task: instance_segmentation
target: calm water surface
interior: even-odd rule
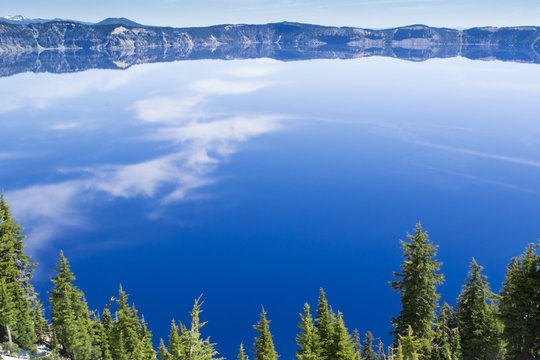
[[[323,285],[333,306],[343,312],[348,327],[388,339],[389,318],[399,312],[399,298],[386,284],[402,260],[398,241],[420,220],[438,245],[447,281],[440,289],[443,300],[454,303],[473,255],[484,266],[495,291],[499,289],[509,257],[520,254],[526,245],[540,237],[540,65],[444,59],[416,63],[387,58],[367,58],[355,60],[318,60],[299,62],[280,62],[266,59],[234,61],[193,61],[135,66],[124,71],[94,70],[70,74],[22,74],[0,79],[0,184],[28,236],[28,250],[39,263],[35,285],[44,298],[60,248],[67,254],[91,307],[101,309],[121,283],[153,329],[155,340],[167,336],[171,319],[187,321],[193,299],[204,293],[206,330],[225,357],[234,358],[240,341],[250,348],[261,303],[269,312],[278,352],[286,359],[294,357],[297,316],[306,300],[315,305],[319,287]]]

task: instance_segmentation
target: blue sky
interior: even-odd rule
[[[540,1],[536,0],[412,0],[237,0],[202,0],[196,1],[174,0],[52,0],[48,1],[36,0],[5,0],[0,7],[0,13],[7,15],[21,14],[30,17],[52,18],[56,17],[76,19],[88,21],[98,21],[107,17],[126,17],[145,24],[177,26],[192,26],[228,23],[262,23],[284,21],[293,21],[322,24],[379,28],[421,23],[433,26],[463,27],[484,26],[540,25]]]

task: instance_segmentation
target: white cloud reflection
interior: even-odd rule
[[[271,82],[212,78],[188,83],[189,95],[174,94],[144,98],[135,101],[128,109],[147,129],[139,140],[158,143],[173,148],[168,154],[129,164],[101,164],[79,168],[58,168],[58,173],[65,177],[78,178],[78,180],[67,180],[52,184],[35,185],[9,192],[7,198],[22,223],[29,224],[29,242],[34,249],[44,245],[68,228],[92,228],[87,214],[82,209],[89,207],[96,194],[105,194],[113,199],[118,198],[130,199],[142,197],[153,198],[161,205],[197,197],[197,190],[214,182],[212,173],[226,157],[237,151],[239,143],[247,141],[256,136],[280,129],[283,116],[264,114],[249,114],[243,113],[223,114],[209,113],[206,107],[213,97],[224,95],[246,94],[271,86]],[[272,71],[255,72],[251,67],[247,72],[250,78],[267,75]],[[241,77],[241,68],[234,71]],[[64,128],[72,128],[71,122]]]

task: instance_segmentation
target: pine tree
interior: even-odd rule
[[[304,313],[300,315],[301,320],[298,326],[300,329],[300,333],[297,335],[296,342],[299,348],[296,353],[298,360],[316,360],[317,356],[316,354],[315,341],[315,331],[312,317],[309,304],[305,302],[304,307]]]
[[[186,334],[188,338],[189,347],[189,353],[190,355],[189,360],[223,360],[215,356],[219,354],[215,349],[215,344],[211,343],[209,337],[202,339],[200,330],[208,322],[200,322],[200,315],[202,312],[201,308],[203,303],[201,302],[200,297],[194,301],[193,307],[190,313],[191,319],[191,323],[190,330]]]
[[[330,360],[355,360],[355,355],[352,340],[344,322],[342,313],[338,312],[332,333],[333,337],[332,342],[330,349]]]
[[[448,303],[444,302],[442,307],[441,307],[434,331],[434,337],[432,346],[431,359],[434,360],[451,360],[458,359],[459,355],[457,349],[458,345],[457,342],[458,336],[457,329],[457,323],[453,320],[455,316],[453,309]],[[455,327],[453,327],[453,323],[456,323]]]
[[[244,348],[243,343],[241,343],[239,349],[239,354],[238,352],[237,360],[249,360],[249,359],[246,353]]]
[[[373,339],[374,339],[372,334],[369,330],[365,335],[362,350],[362,360],[377,360],[377,357],[378,358],[376,353],[373,349]]]
[[[413,360],[418,360],[422,358],[421,353],[423,349],[423,345],[421,339],[419,339],[415,336],[411,326],[409,326],[407,331],[407,335],[399,335],[399,341],[400,352],[404,359]]]
[[[29,296],[34,295],[33,287],[30,282],[34,269],[37,264],[29,261],[30,256],[24,254],[24,249],[26,245],[24,242],[26,236],[22,235],[23,228],[16,221],[11,214],[11,210],[5,199],[3,190],[0,195],[0,274],[6,281],[6,283],[17,282],[23,291],[24,295]]]
[[[461,339],[461,347],[464,360],[491,360],[501,358],[502,350],[500,340],[501,335],[500,332],[501,329],[496,317],[494,306],[489,304],[495,300],[495,295],[491,292],[487,280],[487,276],[481,273],[482,268],[473,257],[470,265],[470,269],[466,282],[458,299],[457,306],[457,313],[460,341]]]
[[[94,339],[94,345],[98,350],[100,355],[100,359],[105,360],[112,360],[112,356],[110,350],[109,338],[105,329],[102,322],[100,321],[99,316],[94,317],[92,320]]]
[[[49,336],[49,329],[46,319],[45,321],[44,309],[43,305],[38,297],[33,297],[31,304],[31,316],[35,331],[35,335],[39,343],[44,343]]]
[[[352,334],[352,339],[353,349],[355,356],[355,360],[361,360],[362,358],[362,346],[360,336],[358,329],[355,329]]]
[[[161,337],[158,351],[158,358],[161,360],[171,360],[171,356],[166,347],[162,338]]]
[[[56,270],[57,276],[51,279],[54,285],[53,289],[49,292],[52,313],[51,318],[52,331],[61,347],[63,355],[69,356],[74,360],[82,360],[93,359],[96,355],[97,351],[93,348],[92,327],[89,311],[82,291],[71,283],[76,279],[71,270],[68,262],[61,251]]]
[[[141,319],[140,335],[140,339],[131,357],[132,359],[145,360],[152,360],[156,358],[156,353],[153,348],[152,341],[152,333],[148,330],[147,325],[143,316]]]
[[[402,272],[393,274],[397,280],[390,282],[391,287],[400,294],[402,308],[398,317],[392,319],[394,342],[398,340],[400,335],[408,336],[408,327],[411,326],[412,330],[421,341],[423,345],[422,353],[429,354],[432,335],[432,329],[439,297],[435,288],[444,281],[443,275],[439,273],[441,263],[435,259],[438,247],[429,240],[427,232],[423,231],[420,222],[416,226],[414,235],[407,234],[409,242],[401,241],[403,252],[404,263],[400,266]]]
[[[188,353],[188,349],[183,345],[182,338],[179,333],[179,329],[175,322],[173,318],[171,326],[169,337],[169,348],[170,356],[172,360],[180,360],[185,358]],[[184,327],[180,323],[180,328]]]
[[[15,313],[14,302],[9,291],[8,290],[4,278],[0,278],[0,325],[5,332],[10,348],[13,344],[11,330],[15,321]]]
[[[402,347],[399,341],[399,339],[396,346],[395,344],[392,352],[392,356],[389,358],[392,360],[404,360],[403,351]]]
[[[215,344],[211,342],[209,337],[202,339],[201,328],[208,322],[201,322],[200,318],[202,303],[199,298],[194,301],[193,307],[190,313],[191,319],[191,323],[189,331],[181,322],[178,327],[173,319],[169,336],[169,359],[174,360],[222,360],[222,358],[217,357],[218,353],[215,349]]]
[[[506,276],[501,293],[500,308],[500,317],[504,325],[503,336],[507,343],[508,353],[513,356],[529,356],[533,358],[540,358],[540,257],[535,250],[539,245],[530,244],[524,253],[518,258],[513,258],[507,268]]]
[[[318,303],[315,320],[315,351],[319,360],[329,360],[331,355],[330,350],[333,340],[333,333],[335,318],[332,311],[329,307],[324,290],[320,288]]]
[[[260,317],[259,321],[254,327],[258,335],[255,339],[254,347],[253,351],[255,355],[255,360],[278,360],[278,355],[274,347],[272,336],[269,326],[270,321],[266,317],[266,312],[263,307]]]
[[[110,334],[112,326],[112,320],[109,308],[107,305],[100,317],[98,313],[98,315],[94,321],[94,334],[95,344],[97,348],[99,348],[102,360],[112,360],[112,357],[110,347]]]
[[[152,359],[156,356],[151,344],[151,333],[147,330],[146,325],[138,316],[138,312],[134,305],[128,305],[128,296],[120,285],[117,301],[118,308],[115,314],[115,318],[110,331],[110,349],[112,358],[116,360],[129,360],[134,359],[143,360]]]
[[[5,281],[6,301],[9,311],[0,309],[0,312],[11,312],[11,316],[14,320],[11,326],[4,326],[0,334],[9,341],[9,337],[23,349],[30,349],[37,341],[34,326],[32,319],[31,300],[35,295],[30,280],[36,264],[29,261],[30,256],[24,254],[25,243],[24,242],[25,237],[22,233],[23,229],[12,216],[10,208],[5,199],[3,191],[0,195],[0,277]]]
[[[457,321],[454,309],[449,304],[445,302],[441,308],[439,314],[434,331],[434,336],[431,355],[431,360],[456,360],[461,358],[459,340],[459,335],[457,327]]]

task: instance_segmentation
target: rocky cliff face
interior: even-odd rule
[[[416,61],[432,58],[461,56],[473,59],[497,59],[501,60],[540,63],[540,27],[490,28],[475,28],[462,31],[418,25],[384,30],[371,30],[347,27],[341,28],[292,23],[283,23],[260,25],[223,25],[200,28],[176,28],[131,26],[127,24],[103,24],[89,25],[66,21],[51,21],[53,22],[22,25],[0,22],[0,77],[24,71],[45,72],[68,72],[94,68],[123,68],[140,63],[170,61],[189,59],[234,59],[267,57],[282,60],[300,60],[320,58],[352,58],[370,56],[387,56]]]

